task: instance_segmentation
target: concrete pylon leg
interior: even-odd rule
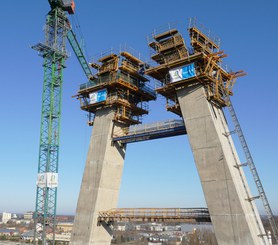
[[[265,232],[255,205],[251,202],[246,200],[250,196],[250,192],[243,171],[235,166],[240,163],[232,141],[231,137],[227,135],[227,126],[224,115],[222,110],[213,105],[207,100],[205,90],[200,84],[193,86],[177,90],[177,94],[190,143],[200,178],[205,197],[210,214],[217,240],[219,245],[261,245],[269,244],[265,236],[258,236],[266,233]]]
[[[119,191],[125,154],[125,149],[120,147],[119,145],[113,145],[111,140],[112,130],[121,130],[121,126],[114,122],[113,121],[114,111],[109,109],[103,109],[96,112],[92,134],[85,168],[80,191],[70,245],[106,245],[110,244],[112,236],[109,234],[109,230],[102,226],[98,226],[97,221],[99,211],[105,211],[117,207]]]

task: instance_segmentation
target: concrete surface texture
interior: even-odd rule
[[[120,185],[125,154],[125,148],[121,148],[118,144],[113,145],[111,139],[113,130],[120,130],[121,126],[114,122],[113,123],[114,111],[108,108],[96,112],[85,168],[80,191],[71,239],[70,245],[106,245],[110,244],[112,236],[109,227],[98,226],[97,222],[98,212],[116,208],[118,203],[118,196]]]
[[[251,195],[242,169],[234,167],[240,162],[231,137],[224,134],[228,132],[227,124],[222,110],[213,105],[207,100],[205,90],[201,85],[195,85],[190,87],[177,90],[177,94],[192,150],[204,193],[216,236],[219,245],[264,245],[269,243],[265,236],[258,236],[265,233],[257,209],[254,203],[246,200]]]

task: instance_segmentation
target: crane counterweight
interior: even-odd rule
[[[60,8],[65,11],[69,14],[71,15],[75,13],[75,4],[74,0],[48,0],[51,7],[51,9]]]

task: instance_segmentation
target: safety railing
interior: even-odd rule
[[[133,70],[131,71],[137,72],[139,70],[139,66],[134,64],[134,63],[131,62],[127,60],[123,60],[121,64],[123,66],[128,67],[126,68]]]
[[[113,136],[117,137],[124,136],[124,131],[126,134],[127,135],[134,135],[156,131],[160,131],[184,126],[184,124],[183,120],[178,120],[173,119],[169,120],[160,122],[156,122],[151,124],[135,125],[133,125],[118,132],[115,132],[115,135]]]
[[[146,93],[148,93],[155,97],[157,95],[156,94],[153,88],[145,83],[140,83],[140,81],[138,79],[131,76],[130,75],[128,76],[122,73],[119,73],[115,74],[110,74],[96,78],[80,85],[80,90],[86,89],[102,84],[107,83],[114,82],[121,78],[124,81],[133,85],[137,87],[141,90]]]
[[[129,53],[133,56],[139,59],[140,60],[141,60],[145,57],[142,57],[142,54],[138,51],[131,47],[125,44],[121,44],[123,45],[120,45],[119,51],[120,53],[124,52],[128,52]]]
[[[139,87],[143,92],[150,94],[154,97],[156,97],[156,93],[154,89],[152,87],[145,84]]]
[[[219,47],[221,43],[221,42],[220,38],[216,35],[209,29],[200,23],[198,22],[196,18],[189,18],[189,23],[188,27],[189,29],[194,27],[196,28],[206,36]]]
[[[117,50],[113,48],[112,48],[105,50],[100,52],[100,53],[95,54],[91,59],[91,63],[97,63],[99,59],[100,59],[106,56],[112,55],[117,53]]]
[[[148,41],[151,42],[156,35],[169,31],[173,29],[176,29],[177,27],[177,22],[171,22],[169,23],[168,23],[165,25],[158,27],[154,29],[150,36],[148,36]]]

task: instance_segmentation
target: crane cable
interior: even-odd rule
[[[86,60],[88,60],[87,57],[88,57],[88,53],[86,45],[85,40],[81,26],[79,20],[77,12],[75,10],[75,14],[70,16],[71,21],[70,22],[72,26],[72,28],[75,34],[79,37],[80,37],[80,45],[83,52],[85,56]]]

